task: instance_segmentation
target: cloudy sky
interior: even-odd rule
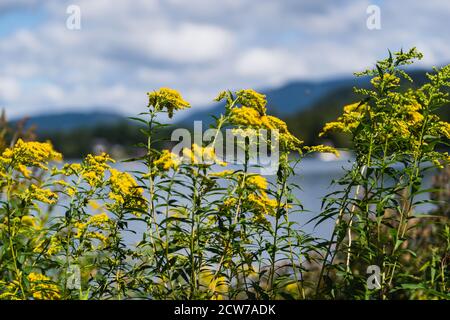
[[[425,54],[424,65],[439,65],[450,62],[450,33],[448,29],[450,17],[450,1],[434,0],[385,1],[377,0],[173,0],[0,0],[0,107],[5,108],[10,117],[41,113],[93,109],[114,110],[127,114],[138,113],[146,104],[146,92],[165,86],[176,88],[197,108],[208,105],[217,92],[226,89],[275,87],[294,79],[321,79],[348,75],[373,64],[374,60],[385,56],[388,48],[394,50],[416,46]],[[372,3],[381,9],[381,30],[369,30],[366,23],[369,16],[367,9]],[[68,5],[77,5],[81,11],[81,30],[71,30],[67,27]]]

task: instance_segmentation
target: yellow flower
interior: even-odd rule
[[[324,128],[322,130],[319,134],[319,137],[321,137],[328,133],[332,131],[339,131],[344,132],[345,128],[345,124],[339,121],[334,121],[336,122],[330,122],[325,124]]]
[[[235,108],[231,110],[230,117],[230,122],[235,125],[249,127],[247,126],[259,128],[262,126],[262,122],[261,117],[259,113],[256,109],[249,107],[244,106],[240,108]]]
[[[330,122],[326,124],[319,135],[320,137],[331,131],[343,132],[346,133],[350,132],[354,129],[357,128],[362,118],[366,112],[370,112],[370,108],[368,105],[358,102],[348,105],[344,106],[344,110],[343,115],[338,118],[336,122]]]
[[[226,166],[226,163],[218,159],[216,155],[213,147],[201,147],[196,144],[193,144],[191,149],[187,148],[183,149],[183,159],[189,163],[196,164],[208,164],[208,165],[216,163],[222,166]]]
[[[69,186],[69,183],[64,180],[58,180],[54,182],[57,186],[58,185],[65,186],[65,187]]]
[[[441,120],[438,124],[440,131],[440,133],[448,139],[450,139],[450,123],[442,121]]]
[[[20,289],[20,285],[18,281],[16,280],[8,281],[8,283],[4,282],[5,281],[0,280],[0,299],[3,300],[3,299],[10,300],[20,300],[19,296],[18,298],[18,293]]]
[[[338,157],[340,156],[339,151],[333,147],[329,146],[321,145],[318,145],[314,146],[306,146],[305,149],[310,152],[329,153],[331,153]]]
[[[34,228],[39,228],[37,224],[36,223],[35,218],[32,216],[26,215],[21,218],[21,223],[26,226],[28,226]]]
[[[261,129],[270,130],[271,132],[275,132],[275,136],[285,150],[298,150],[302,142],[289,132],[288,128],[285,122],[278,118],[259,113],[261,112],[256,109],[251,107],[243,106],[240,108],[235,108],[230,111],[229,119],[231,124],[241,127],[249,127],[253,129]]]
[[[65,191],[69,197],[73,197],[76,193],[76,189],[72,187],[67,187],[65,190]]]
[[[146,202],[143,198],[143,192],[142,188],[138,187],[137,183],[134,179],[130,174],[125,172],[121,172],[115,169],[110,169],[110,175],[109,182],[110,190],[109,197],[115,202],[112,207],[118,207],[116,206],[145,210],[146,206]],[[141,214],[137,211],[133,212],[138,216]]]
[[[31,170],[28,169],[25,165],[21,164],[20,163],[17,167],[18,170],[22,173],[25,178],[30,178],[31,172],[32,174]]]
[[[259,190],[266,190],[268,185],[267,180],[263,177],[259,175],[252,175],[246,180],[247,184]]]
[[[224,171],[210,173],[209,175],[215,177],[224,177],[232,175],[235,172],[232,170],[222,170]]]
[[[102,183],[101,182],[103,178],[103,173],[99,174],[97,173],[99,172],[91,171],[87,171],[82,174],[82,176],[88,183],[91,187],[94,187],[100,183]]]
[[[222,276],[215,276],[214,270],[202,270],[199,275],[199,283],[201,287],[211,295],[211,300],[222,300],[229,289],[228,283],[226,278]]]
[[[86,223],[80,222],[76,222],[75,221],[74,226],[76,229],[76,233],[74,237],[78,239],[79,238],[81,238],[84,234],[88,227],[88,224]]]
[[[371,82],[374,87],[379,87],[382,82],[388,85],[389,86],[398,86],[400,82],[400,79],[394,75],[388,73],[384,73],[382,77],[377,76],[371,79]]]
[[[97,202],[93,200],[89,200],[88,204],[89,204],[90,207],[94,210],[98,210],[102,208],[102,206]]]
[[[236,92],[238,102],[243,106],[252,108],[257,111],[262,116],[266,114],[266,105],[267,103],[266,96],[255,91],[251,89],[243,89],[245,90],[240,90]]]
[[[33,252],[38,253],[42,253],[48,255],[53,255],[59,252],[63,249],[61,242],[56,235],[54,235],[50,237],[50,243],[48,243],[48,240],[42,240],[33,250]]]
[[[55,204],[58,198],[58,195],[50,190],[51,189],[44,189],[37,186],[33,184],[32,183],[24,196],[24,198],[31,200],[36,200],[44,203],[51,204]]]
[[[60,295],[59,288],[54,282],[52,282],[50,278],[42,274],[36,273],[30,273],[27,277],[30,283],[30,290],[32,293],[34,299],[41,300],[52,300],[61,299]]]
[[[73,174],[79,174],[82,170],[82,165],[79,163],[73,163],[71,164],[65,164],[63,168],[63,174],[67,176],[69,176]]]
[[[83,162],[82,167],[82,177],[88,182],[91,187],[94,187],[102,183],[104,176],[105,171],[110,168],[109,162],[115,162],[107,153],[103,153],[99,155],[93,155],[89,154]]]
[[[165,109],[168,113],[169,118],[172,118],[175,110],[179,110],[189,108],[190,104],[182,98],[181,94],[177,91],[170,88],[166,88],[162,87],[157,91],[147,93],[149,100],[149,107],[152,106],[161,110]]]
[[[109,216],[105,213],[101,213],[96,215],[91,216],[88,220],[88,224],[92,226],[98,227],[102,227],[105,223],[106,224],[110,222],[110,220]]]
[[[158,159],[154,161],[154,165],[160,170],[167,171],[171,169],[175,169],[176,170],[179,166],[181,162],[181,160],[179,156],[175,154],[174,154],[168,150],[163,150],[163,151]]]
[[[62,160],[62,155],[54,150],[52,145],[49,141],[44,143],[38,142],[25,142],[21,139],[19,139],[12,148],[6,148],[0,156],[0,163],[7,164],[12,164],[14,168],[19,170],[25,177],[29,177],[31,172],[26,167],[36,167],[47,170],[47,164],[51,161],[58,161]]]
[[[270,215],[274,215],[275,211],[275,210],[278,206],[278,203],[276,199],[270,199],[265,192],[260,195],[251,193],[248,197],[248,200],[252,206],[254,210],[258,213],[262,213]]]
[[[237,204],[237,199],[235,198],[229,198],[223,201],[223,206],[228,208],[232,207]]]
[[[96,239],[98,240],[104,245],[108,243],[108,237],[100,232],[90,232],[85,236],[91,239]]]

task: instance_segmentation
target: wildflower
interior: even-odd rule
[[[142,196],[143,192],[142,188],[138,187],[137,183],[131,175],[125,172],[121,172],[115,169],[110,169],[110,177],[108,182],[111,190],[108,196],[116,203],[112,206],[118,206],[130,208],[141,209],[146,209],[146,203]]]
[[[65,164],[63,168],[62,173],[67,176],[74,175],[72,174],[78,175],[82,170],[82,165],[79,163],[73,163],[71,164]]]
[[[234,172],[233,170],[222,170],[224,171],[210,173],[209,175],[215,177],[224,177],[229,176],[235,173]]]
[[[100,244],[106,245],[108,242],[108,237],[102,233],[100,232],[90,232],[85,236],[91,239],[95,239],[100,241],[102,243]]]
[[[374,87],[378,88],[382,84],[384,84],[386,88],[387,87],[395,87],[399,85],[400,81],[400,79],[396,76],[392,74],[388,73],[384,73],[382,77],[378,76],[375,77],[371,79],[371,83]]]
[[[261,213],[270,215],[274,215],[275,211],[276,207],[277,209],[278,204],[277,200],[269,198],[265,192],[260,195],[252,193],[248,196],[248,200],[257,213]]]
[[[450,123],[442,121],[441,120],[438,124],[439,130],[442,135],[448,139],[450,139]]]
[[[105,213],[101,213],[96,215],[91,216],[88,220],[88,224],[92,226],[98,227],[102,227],[105,223],[106,224],[110,222],[110,220],[109,216]]]
[[[64,180],[58,180],[53,183],[56,185],[60,185],[65,187],[69,186],[69,183]]]
[[[267,180],[263,177],[259,175],[251,175],[246,181],[247,185],[249,185],[259,190],[266,190],[268,185]]]
[[[31,170],[28,169],[25,165],[21,164],[20,163],[17,167],[17,168],[22,174],[25,178],[30,178],[31,172],[32,174]]]
[[[20,289],[20,285],[18,281],[16,280],[6,282],[1,280],[0,281],[0,299],[3,300],[3,299],[10,300],[18,300],[21,298],[18,298],[18,293]]]
[[[336,122],[330,122],[325,124],[324,128],[322,130],[319,134],[319,137],[321,137],[328,133],[332,131],[339,131],[344,132],[346,129],[345,124],[339,121],[334,121]]]
[[[88,228],[88,224],[86,223],[80,222],[76,222],[75,221],[74,226],[76,229],[76,233],[74,237],[78,239],[82,237],[87,229]]]
[[[238,102],[242,104],[242,106],[253,108],[255,110],[262,116],[266,114],[266,105],[267,103],[266,96],[255,91],[251,89],[246,89],[244,90],[240,90],[236,92]]]
[[[189,108],[190,104],[182,98],[181,94],[177,91],[169,88],[161,88],[157,91],[147,93],[149,100],[149,107],[152,106],[161,110],[165,109],[168,113],[169,118],[172,118],[175,110],[179,110]]]
[[[97,202],[93,200],[89,200],[88,204],[89,204],[90,207],[94,210],[99,210],[101,207],[101,205],[97,203]]]
[[[237,203],[237,199],[235,198],[228,198],[223,201],[223,207],[228,208],[235,206]]]
[[[36,167],[44,170],[48,170],[47,166],[50,161],[58,161],[62,160],[62,155],[54,150],[52,145],[48,142],[43,143],[39,142],[25,142],[19,138],[15,145],[11,148],[6,148],[0,156],[0,167],[11,166],[19,171],[26,178],[30,178],[31,171],[27,167]],[[5,176],[3,172],[1,176]]]
[[[32,216],[26,215],[22,217],[21,220],[22,225],[34,228],[38,228],[37,224],[36,223],[35,218]]]
[[[319,135],[320,137],[331,131],[334,131],[348,133],[357,128],[362,118],[366,112],[370,112],[370,108],[368,105],[358,102],[348,105],[344,106],[344,111],[343,115],[338,118],[337,121],[328,123],[326,124]]]
[[[63,249],[61,242],[58,237],[57,235],[51,235],[50,240],[46,239],[42,240],[33,250],[34,253],[37,253],[49,255],[53,255],[59,252]]]
[[[76,193],[76,189],[72,187],[67,187],[65,190],[65,191],[69,197],[73,197]]]
[[[337,157],[339,157],[339,151],[333,147],[329,146],[321,145],[317,145],[315,146],[306,146],[305,149],[310,152],[328,153],[332,153],[333,154]]]
[[[48,189],[41,188],[33,184],[31,184],[28,190],[22,195],[20,196],[25,200],[35,200],[48,204],[55,204],[58,198],[57,194]]]
[[[250,107],[246,107],[244,106],[240,108],[235,108],[231,110],[230,117],[230,122],[235,125],[243,126],[248,127],[254,127],[259,128],[262,126],[262,122],[260,114],[258,111]]]
[[[183,158],[188,162],[194,164],[212,164],[216,163],[222,166],[226,166],[226,163],[218,159],[215,153],[214,147],[209,146],[207,147],[201,147],[196,144],[193,144],[191,149],[187,148],[183,148]]]
[[[168,150],[164,150],[161,154],[159,158],[156,160],[154,162],[155,167],[159,169],[160,170],[167,171],[171,169],[175,169],[176,170],[179,166],[181,162],[181,160],[179,156],[175,154],[174,154]]]
[[[61,299],[58,286],[52,282],[50,278],[42,274],[38,273],[30,273],[27,278],[30,282],[30,290],[32,293],[34,299],[41,300],[52,300]]]
[[[228,287],[229,289],[228,283],[225,277],[221,276],[215,276],[215,273],[211,270],[202,270],[199,275],[199,282],[200,286],[206,289],[212,295],[211,300],[220,300],[224,299],[224,295],[228,292]]]
[[[103,173],[99,174],[97,172],[93,171],[87,171],[82,174],[82,176],[88,183],[91,187],[95,187],[99,182],[100,184],[103,178]]]
[[[231,124],[243,127],[254,129],[263,129],[273,131],[277,139],[285,150],[298,150],[302,142],[289,132],[288,128],[286,123],[280,119],[273,116],[269,116],[265,114],[261,114],[257,109],[244,106],[240,108],[235,108],[231,110],[229,118]],[[251,136],[256,135],[253,132]],[[241,133],[248,133],[246,132],[238,132]]]
[[[98,155],[93,155],[89,154],[83,162],[82,169],[82,177],[88,182],[91,187],[94,187],[100,184],[103,180],[105,171],[110,168],[109,163],[114,161],[108,154],[104,153]]]

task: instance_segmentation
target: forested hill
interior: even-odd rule
[[[274,89],[258,90],[267,95],[268,103],[268,112],[278,116],[286,121],[292,132],[308,144],[323,143],[318,137],[318,134],[325,123],[336,119],[341,112],[344,105],[358,101],[359,97],[353,93],[353,87],[367,87],[369,83],[369,78],[341,78],[327,81],[295,81]],[[119,152],[122,156],[133,152],[132,145],[142,140],[137,123],[133,123],[124,116],[115,113],[95,112],[88,113],[76,113],[50,114],[32,117],[28,121],[28,125],[34,125],[39,138],[52,140],[56,148],[70,158],[78,158],[92,151],[97,144],[103,146],[109,151]],[[191,128],[194,120],[204,120],[204,128],[213,121],[212,115],[219,115],[223,110],[223,105],[217,103],[209,107],[188,110],[188,117],[179,121],[175,126]],[[417,70],[409,72],[414,80],[414,86],[420,86],[426,79],[425,70]],[[348,145],[348,137],[340,135],[333,135],[328,138],[338,147]],[[450,121],[450,108],[443,108],[444,112],[443,117],[446,121]]]

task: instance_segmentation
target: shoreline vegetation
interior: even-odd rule
[[[423,57],[415,48],[389,54],[387,58],[377,62],[375,67],[355,75],[371,78],[369,87],[355,88],[357,99],[341,108],[340,114],[322,127],[318,140],[333,134],[345,135],[355,159],[351,167],[343,169],[342,178],[330,182],[342,187],[324,197],[321,212],[309,222],[317,225],[330,220],[335,223],[331,239],[321,239],[305,232],[291,217],[308,211],[294,195],[295,188],[307,188],[289,182],[304,158],[314,154],[339,154],[338,150],[328,145],[307,144],[294,134],[286,122],[268,113],[266,96],[251,89],[220,92],[215,101],[224,103],[224,108],[214,122],[215,134],[208,143],[192,144],[177,153],[165,148],[169,125],[159,122],[161,113],[171,119],[176,112],[190,108],[190,104],[175,89],[163,88],[148,93],[148,106],[134,119],[142,136],[135,147],[141,151],[129,160],[141,163],[142,170],[120,171],[112,166],[116,160],[106,153],[87,154],[81,162],[63,162],[63,154],[50,142],[38,142],[34,133],[20,123],[13,132],[7,130],[4,116],[0,132],[0,299],[13,300],[102,299],[259,299],[450,299],[449,153],[450,124],[439,117],[442,108],[449,108],[450,65],[434,69],[423,85],[411,86],[413,80],[403,69]],[[251,162],[251,138],[261,130],[269,131],[276,140],[258,136],[257,145],[279,150],[274,182],[254,171],[259,167]],[[238,146],[244,153],[243,163],[237,168],[229,169],[227,164],[216,152],[220,131],[227,129],[244,138]],[[133,248],[124,243],[124,234],[134,232],[130,226],[137,221],[145,224],[146,230]],[[430,170],[441,170],[430,189],[424,189],[422,178]],[[423,203],[435,205],[433,212],[420,212]],[[56,209],[64,211],[64,215],[54,215]],[[429,193],[429,200],[420,196]],[[224,167],[219,172],[213,166]]]

